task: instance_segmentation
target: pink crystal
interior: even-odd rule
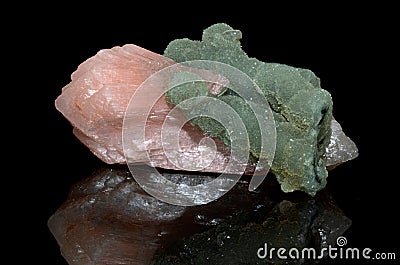
[[[61,94],[56,101],[56,107],[71,123],[74,127],[73,131],[77,138],[89,148],[95,155],[108,164],[119,163],[126,163],[122,142],[122,126],[126,109],[132,96],[141,84],[154,73],[176,63],[170,59],[137,46],[130,44],[115,48],[99,51],[95,56],[83,62],[73,74],[71,83],[64,87]],[[169,161],[164,152],[161,139],[161,127],[171,109],[163,95],[154,106],[147,120],[146,129],[146,142],[140,142],[131,150],[125,150],[128,154],[129,164],[146,163],[154,167],[160,167],[170,169],[183,169]],[[180,151],[179,157],[189,157],[192,162],[201,155],[199,143],[205,136],[199,128],[186,124],[179,133]],[[223,172],[229,159],[229,149],[218,139],[214,138],[217,149],[213,161],[206,161],[208,166],[200,165],[193,165],[202,168],[198,171]],[[141,106],[136,104],[135,108],[139,116],[141,109],[147,106],[149,102],[143,101]],[[218,93],[221,89],[219,85],[211,84],[210,89],[211,93]],[[215,76],[218,83],[225,82],[221,76]],[[248,165],[247,171],[253,171],[254,165]],[[173,128],[173,132],[179,131],[180,128]],[[150,162],[146,153],[149,153]],[[183,166],[187,161],[182,161]],[[202,145],[203,149],[208,147]]]
[[[74,134],[97,156],[106,163],[125,163],[125,158],[122,150],[121,139],[122,123],[126,108],[132,95],[139,85],[153,73],[167,66],[174,64],[174,61],[134,45],[127,45],[99,51],[95,56],[82,63],[72,75],[72,81],[62,89],[62,94],[56,99],[56,107],[71,123],[74,127]]]

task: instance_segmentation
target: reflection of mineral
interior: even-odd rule
[[[111,265],[117,264],[144,265],[149,264],[156,250],[163,248],[180,238],[194,234],[216,225],[232,216],[256,209],[258,204],[268,208],[272,202],[267,200],[267,192],[247,192],[248,183],[240,182],[226,194],[218,200],[208,204],[194,207],[175,206],[158,200],[144,192],[127,170],[103,169],[75,185],[66,201],[49,220],[48,225],[59,245],[65,259],[72,265],[104,264]],[[183,189],[189,185],[195,185],[209,181],[214,178],[209,175],[201,175],[163,174],[168,179],[182,185]],[[163,189],[163,184],[159,183],[159,192],[165,195],[172,191]],[[151,178],[152,171],[146,172],[142,170],[143,177]],[[268,187],[269,183],[265,181],[260,188]],[[204,196],[212,195],[214,191],[210,190]]]
[[[58,243],[65,258],[69,264],[80,265],[149,264],[154,258],[155,253],[171,247],[167,252],[162,253],[156,258],[159,264],[174,264],[166,262],[171,259],[182,262],[177,264],[201,264],[205,257],[209,257],[208,264],[259,264],[254,261],[257,249],[265,243],[275,247],[311,246],[317,249],[334,244],[336,238],[349,227],[350,221],[334,204],[325,191],[318,193],[312,200],[307,196],[290,195],[290,203],[286,194],[280,192],[278,184],[272,181],[262,183],[256,192],[248,192],[248,182],[241,181],[221,198],[208,204],[192,207],[176,206],[160,201],[144,192],[127,170],[103,169],[75,185],[66,201],[49,220],[48,225]],[[164,177],[184,187],[207,182],[215,177],[203,174],[172,174],[162,173]],[[151,171],[141,171],[143,177],[150,178]],[[174,191],[164,190],[161,183],[159,192],[165,194]],[[213,195],[211,189],[206,195]],[[220,181],[230,181],[224,178]],[[182,238],[187,238],[179,243]]]
[[[322,158],[328,145],[331,133],[330,124],[332,117],[332,100],[330,94],[320,87],[319,79],[309,70],[296,68],[280,64],[262,62],[254,58],[249,58],[241,48],[240,42],[241,32],[233,29],[225,24],[215,24],[204,31],[202,41],[194,41],[187,39],[176,40],[171,42],[165,51],[164,55],[178,62],[194,60],[212,60],[228,64],[242,71],[255,81],[268,101],[273,111],[276,123],[277,137],[276,153],[271,170],[276,176],[281,185],[283,191],[288,192],[295,190],[301,190],[313,195],[326,185],[327,171]],[[257,120],[253,117],[250,109],[246,103],[228,88],[224,93],[216,96],[221,100],[231,105],[241,116],[248,130],[252,155],[257,158],[260,153],[259,135],[260,131],[256,124]],[[229,137],[224,129],[216,122],[208,118],[201,118],[193,122],[208,133],[218,137],[229,145]],[[174,90],[167,94],[167,100],[176,106],[183,97],[182,93],[190,95],[191,86],[186,86],[186,90],[182,89]]]
[[[197,234],[182,240],[166,251],[159,254],[152,265],[173,264],[289,264],[302,264],[306,261],[299,255],[299,259],[279,259],[276,255],[276,250],[283,247],[288,251],[284,253],[288,257],[288,252],[293,247],[301,252],[303,248],[315,249],[315,257],[326,254],[320,250],[329,246],[334,246],[336,238],[344,233],[349,227],[351,222],[333,203],[330,197],[324,194],[313,200],[294,202],[284,200],[277,204],[271,211],[264,209],[251,213],[238,216],[205,232]],[[318,263],[318,259],[311,256],[307,264]],[[259,259],[257,252],[261,247],[262,251]],[[272,260],[270,256],[271,248],[276,248],[274,253],[272,249]]]

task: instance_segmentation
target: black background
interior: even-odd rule
[[[394,61],[394,55],[390,49],[393,44],[391,27],[394,23],[388,9],[374,6],[329,6],[315,10],[311,7],[305,11],[289,4],[281,7],[270,6],[258,7],[244,3],[233,11],[227,8],[220,9],[204,3],[195,3],[184,12],[154,3],[147,7],[102,6],[101,10],[87,9],[83,10],[81,6],[66,6],[50,7],[50,11],[35,13],[22,23],[21,28],[16,32],[19,38],[12,41],[29,62],[24,63],[25,74],[19,79],[28,79],[29,85],[23,87],[28,91],[25,97],[30,103],[25,116],[30,127],[31,138],[26,140],[29,144],[29,170],[19,174],[28,177],[23,186],[32,193],[18,212],[22,213],[24,222],[35,224],[34,228],[29,228],[29,234],[14,236],[24,249],[33,250],[29,257],[30,261],[45,264],[66,264],[60,254],[59,247],[47,227],[47,221],[65,199],[72,184],[85,177],[104,164],[73,136],[71,124],[54,108],[54,100],[61,92],[61,88],[70,82],[70,75],[78,65],[101,49],[132,43],[161,54],[168,43],[173,39],[186,37],[200,40],[203,29],[215,23],[224,22],[243,32],[242,47],[249,55],[264,61],[283,63],[292,66],[311,69],[321,78],[322,87],[331,93],[334,101],[334,115],[345,131],[358,144],[360,157],[339,167],[330,173],[327,187],[345,213],[354,222],[345,235],[351,247],[369,247],[377,251],[395,252],[400,260],[399,224],[395,216],[398,211],[397,172],[397,131],[394,126],[397,122],[396,97],[394,92],[399,86],[392,82],[391,66],[387,64]],[[345,261],[325,261],[326,264],[341,264]]]

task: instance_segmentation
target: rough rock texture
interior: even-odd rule
[[[322,247],[330,244],[349,227],[350,222],[333,203],[331,198],[324,192],[320,193],[313,199],[303,196],[289,198],[279,190],[278,184],[274,182],[265,182],[254,192],[247,192],[248,181],[242,181],[220,199],[206,205],[191,207],[176,206],[161,202],[145,193],[133,179],[131,174],[126,169],[102,169],[73,187],[67,200],[49,220],[48,225],[60,246],[62,254],[69,264],[76,265],[150,264],[153,259],[157,259],[156,264],[193,264],[202,261],[205,254],[211,258],[207,264],[240,264],[241,260],[252,260],[256,255],[257,247],[265,242],[274,243],[280,242],[283,246],[309,246]],[[184,184],[192,184],[211,180],[214,176],[206,175],[162,174],[172,181]],[[219,263],[226,260],[222,255],[234,252],[239,251],[230,258],[231,263]],[[236,236],[241,233],[247,236],[240,239]],[[181,249],[183,241],[189,247]],[[170,256],[175,263],[168,263]],[[181,243],[177,241],[186,237]],[[207,235],[212,236],[209,241]],[[177,254],[178,249],[183,250]]]
[[[234,67],[247,74],[260,88],[274,112],[277,134],[277,142],[274,160],[271,169],[280,183],[283,191],[288,192],[296,190],[301,190],[313,195],[319,190],[325,187],[328,174],[323,158],[331,136],[330,124],[332,117],[332,100],[330,94],[321,88],[319,78],[310,70],[296,68],[281,64],[262,62],[254,58],[249,58],[241,47],[240,40],[242,36],[241,32],[225,24],[216,24],[204,30],[202,41],[195,41],[187,39],[173,40],[166,49],[164,55],[178,62],[182,62],[194,60],[210,60],[225,63]],[[258,146],[257,139],[260,132],[253,126],[254,120],[249,109],[240,97],[228,88],[225,93],[215,96],[232,106],[244,120],[248,129],[251,147]],[[208,133],[219,138],[229,145],[229,139],[225,130],[221,130],[217,123],[209,118],[203,118],[192,122]],[[182,98],[181,93],[188,94],[191,88],[186,85],[186,90],[180,89],[179,93],[174,93],[171,89],[167,95],[167,101],[176,104],[180,103],[177,99]],[[252,148],[254,157],[259,158],[259,150]]]

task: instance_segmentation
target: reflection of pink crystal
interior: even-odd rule
[[[220,199],[208,204],[192,207],[177,206],[160,201],[144,192],[133,179],[129,171],[110,169],[102,169],[73,186],[68,199],[48,221],[49,228],[57,240],[65,259],[72,265],[85,265],[150,264],[156,251],[166,247],[178,239],[203,231],[214,226],[227,219],[240,213],[253,211],[261,206],[265,209],[274,205],[267,197],[268,191],[276,187],[268,184],[262,186],[263,192],[251,193],[247,192],[248,182],[241,182]],[[164,177],[174,179],[184,187],[208,182],[215,178],[208,175],[175,175],[164,174]],[[151,178],[152,172],[141,171],[144,177]],[[167,193],[172,191],[163,189],[160,183],[160,191]],[[204,195],[209,197],[213,191]]]
[[[131,98],[138,87],[152,74],[168,66],[175,64],[172,60],[134,45],[126,45],[106,50],[102,50],[93,57],[82,63],[72,75],[72,82],[63,88],[62,93],[56,100],[56,107],[74,125],[74,134],[97,156],[106,163],[126,163],[122,146],[122,124],[126,109]],[[173,169],[180,169],[186,166],[194,168],[205,168],[201,171],[223,172],[227,162],[229,151],[220,140],[214,139],[218,150],[215,154],[214,160],[201,161],[195,157],[201,157],[201,152],[207,151],[208,146],[199,147],[198,143],[205,136],[199,128],[186,124],[179,134],[180,150],[177,160],[181,161],[181,165],[174,165],[166,157],[162,147],[161,138],[161,127],[171,109],[163,96],[154,106],[148,117],[146,127],[146,141],[136,143],[134,150],[125,150],[129,156],[129,163],[147,163],[152,166]],[[218,93],[222,88],[214,84],[210,88],[211,93]],[[135,106],[140,116],[140,109],[150,103],[144,101]],[[190,164],[197,160],[199,165],[184,165],[189,162],[185,159],[190,157]],[[224,83],[223,78],[219,76],[215,80]],[[173,128],[173,133],[177,132],[180,128]],[[149,153],[150,161],[148,161],[147,152]]]

